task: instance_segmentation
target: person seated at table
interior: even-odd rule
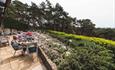
[[[22,49],[23,49],[22,54],[24,54],[26,50],[26,48],[25,48],[18,43],[17,38],[16,36],[13,36],[13,41],[12,39],[11,44],[15,50]]]

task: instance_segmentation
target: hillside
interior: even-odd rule
[[[48,31],[46,34],[42,34],[41,32],[40,40],[43,39],[42,41],[44,46],[41,46],[42,48],[51,60],[55,63],[56,63],[56,64],[58,68],[58,70],[114,70],[115,68],[115,50],[114,52],[115,48],[115,41],[108,40],[101,38],[92,37],[82,36],[72,34],[68,34],[63,32],[52,31]]]

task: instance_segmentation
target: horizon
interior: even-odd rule
[[[115,28],[115,12],[114,14],[115,10],[115,6],[114,6],[115,4],[114,0],[76,0],[78,1],[74,0],[67,0],[66,2],[63,0],[59,1],[61,0],[55,0],[57,1],[53,0],[49,0],[54,6],[57,2],[58,3],[62,6],[65,11],[69,13],[70,16],[75,17],[78,19],[90,19],[95,25],[96,23],[96,28]],[[33,2],[37,4],[38,6],[41,2],[45,1],[44,2],[47,0],[38,0],[40,1],[34,0],[18,0],[24,3],[26,3],[30,5],[31,5],[31,2]],[[78,9],[75,9],[76,8]]]

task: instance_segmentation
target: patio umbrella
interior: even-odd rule
[[[27,32],[26,35],[32,36],[32,32]]]

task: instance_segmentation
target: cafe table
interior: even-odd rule
[[[35,42],[30,42],[26,41],[28,42],[20,42],[20,45],[25,48],[26,48],[27,54],[33,53],[34,52],[38,52],[37,49],[37,42],[33,41]]]

